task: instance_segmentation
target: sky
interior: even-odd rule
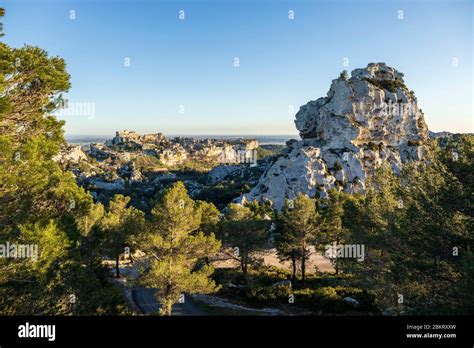
[[[342,71],[364,67],[371,62],[384,62],[405,74],[406,85],[415,92],[429,128],[434,131],[473,132],[473,5],[473,0],[307,0],[303,1],[255,0],[196,0],[190,1],[132,0],[0,0],[0,7],[7,9],[4,20],[5,42],[11,46],[35,45],[65,59],[72,86],[67,96],[71,107],[58,116],[66,121],[66,134],[108,135],[122,129],[136,130],[141,133],[239,135],[297,134],[293,119],[300,106],[327,94],[331,81]]]

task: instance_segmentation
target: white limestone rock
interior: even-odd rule
[[[395,173],[399,173],[404,163],[411,160],[419,161],[424,159],[427,151],[428,130],[422,111],[418,107],[416,98],[413,92],[408,90],[403,81],[403,74],[383,63],[371,63],[366,68],[353,70],[349,79],[342,75],[333,81],[327,96],[308,103],[302,106],[296,115],[295,124],[303,140],[289,142],[285,151],[266,170],[255,187],[247,194],[240,197],[238,201],[267,199],[272,201],[275,208],[279,209],[283,207],[285,198],[293,199],[300,192],[310,196],[325,197],[330,189],[344,190],[351,193],[364,193],[366,180],[383,162],[388,162]]]
[[[241,175],[243,170],[243,167],[239,165],[221,165],[214,167],[208,174],[208,175],[207,179],[210,184],[214,184],[221,181]]]
[[[69,146],[63,149],[62,149],[60,153],[52,158],[53,161],[58,161],[62,163],[65,162],[73,162],[77,163],[84,160],[87,160],[87,156],[82,150],[81,146]]]

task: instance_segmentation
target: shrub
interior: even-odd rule
[[[406,86],[400,79],[396,78],[393,80],[383,80],[366,78],[365,80],[370,83],[381,89],[387,90],[393,93],[395,93],[397,89],[397,88],[401,88],[403,90],[408,91],[408,90]]]
[[[374,304],[375,297],[362,289],[338,286],[336,287],[327,286],[316,289],[310,289],[308,288],[294,291],[295,297],[295,303],[299,306],[315,312],[319,312],[337,314],[343,313],[349,311],[376,312],[377,308]],[[350,304],[347,303],[342,299],[349,296],[355,299],[359,302],[359,307],[354,307]]]
[[[288,303],[289,294],[291,293],[291,290],[285,287],[273,287],[261,287],[250,289],[247,293],[247,300],[251,305],[260,307],[271,306],[276,306]]]
[[[423,144],[424,143],[420,140],[409,140],[407,144],[409,146],[419,146]]]

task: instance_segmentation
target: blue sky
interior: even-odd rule
[[[19,47],[25,44],[37,45],[66,60],[72,83],[68,98],[73,103],[95,103],[95,116],[65,115],[67,134],[111,134],[118,129],[132,129],[145,133],[162,131],[167,134],[296,134],[294,115],[300,105],[326,95],[331,81],[342,71],[366,66],[370,62],[384,62],[404,73],[406,85],[415,91],[430,129],[436,131],[473,132],[473,1],[469,0],[383,0],[274,1],[264,0],[196,0],[192,1],[126,0],[1,0],[0,4],[7,12],[4,20],[5,40],[10,46]],[[179,10],[185,10],[185,20],[179,18]],[[294,11],[294,19],[287,18],[290,10]],[[130,58],[130,67],[125,66],[125,58]],[[344,58],[348,58],[349,67],[343,66]],[[237,56],[240,66],[233,67]],[[75,19],[70,19],[71,11],[75,11]]]

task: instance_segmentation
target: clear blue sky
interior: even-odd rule
[[[191,1],[111,0],[1,0],[0,4],[7,12],[4,22],[5,42],[18,48],[24,44],[37,45],[66,60],[73,84],[67,98],[72,102],[95,103],[95,117],[65,116],[67,134],[111,134],[118,129],[131,129],[148,133],[161,131],[167,134],[296,134],[294,115],[300,105],[326,95],[331,81],[344,69],[350,70],[383,61],[403,72],[408,87],[414,90],[425,115],[429,128],[435,131],[473,132],[473,0],[392,0],[271,1],[263,0],[197,0]],[[185,20],[179,20],[179,10],[185,10]],[[234,56],[240,59],[240,67],[234,67]],[[349,58],[349,67],[343,67],[343,57]],[[294,10],[294,20],[288,18],[288,10]],[[126,57],[130,57],[130,67],[123,66]],[[76,19],[70,20],[70,10],[75,10]],[[403,11],[403,19],[399,19],[399,10]],[[184,113],[180,113],[180,105],[184,106]],[[454,57],[459,63],[453,67]]]

